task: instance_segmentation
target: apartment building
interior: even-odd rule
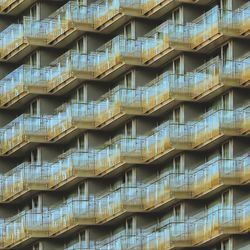
[[[176,249],[203,250],[250,250],[250,31],[250,1],[243,0],[4,0],[0,1],[0,249],[43,250],[171,250]]]

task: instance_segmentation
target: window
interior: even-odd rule
[[[232,10],[232,1],[230,0],[220,0],[220,5],[221,9],[223,12],[228,10]]]
[[[226,142],[221,145],[220,154],[221,158],[224,159],[231,159],[232,157],[232,145],[231,141],[228,141]]]
[[[79,233],[79,239],[80,247],[83,248],[87,248],[88,237],[87,236],[87,231],[85,230]]]
[[[42,250],[42,243],[40,242],[38,242],[34,244],[32,248],[32,250]]]
[[[173,118],[173,122],[176,123],[181,123],[183,122],[182,109],[180,105],[179,107],[178,107],[173,110],[173,116],[172,114]]]
[[[29,65],[35,67],[39,67],[40,65],[40,55],[39,51],[35,51],[37,52],[32,53],[29,58]]]
[[[231,247],[230,240],[228,239],[223,241],[222,240],[221,246],[221,250],[231,250],[232,248]]]
[[[134,231],[135,227],[135,223],[134,223],[135,221],[133,217],[126,219],[126,233],[127,235],[131,235],[133,234],[135,230]]]
[[[181,58],[180,57],[176,59],[173,61],[173,73],[176,74],[181,74]]]
[[[134,133],[133,132],[133,122],[131,119],[131,121],[125,124],[125,137],[133,137]]]
[[[124,78],[124,84],[126,88],[133,88],[134,86],[133,76],[133,72],[130,72],[126,74]]]
[[[34,19],[38,20],[40,19],[40,15],[39,11],[40,7],[39,9],[39,4],[33,4],[35,5],[31,6],[29,16]]]
[[[231,99],[231,93],[227,93],[223,95],[222,96],[221,102],[222,104],[222,109],[228,110],[232,109],[232,105],[230,104],[232,104]]]
[[[84,182],[78,185],[78,197],[86,197],[87,195],[86,183]]]
[[[173,169],[175,173],[181,173],[182,171],[181,156],[178,156],[174,158],[173,161]]]
[[[33,150],[30,152],[30,159],[29,159],[31,163],[36,163],[41,161],[41,153],[40,155],[41,151],[37,148]]]
[[[32,102],[31,101],[30,108],[30,114],[35,116],[40,114],[39,103],[39,102],[40,101],[36,100]]]
[[[223,63],[225,63],[229,60],[232,60],[232,48],[231,43],[226,43],[228,44],[223,45],[221,49],[221,58]]]
[[[126,26],[125,24],[124,31],[124,37],[127,39],[134,39],[134,31],[133,27],[134,27],[132,22],[128,23]]]
[[[181,16],[182,18],[181,12],[181,8],[179,8],[175,10],[172,12],[172,21],[176,24],[182,24],[182,20]]]
[[[126,171],[125,174],[125,184],[128,186],[132,185],[133,183],[134,185],[135,180],[134,176],[134,172],[132,168],[131,170]]]
[[[39,196],[36,196],[32,198],[29,205],[29,209],[34,209],[41,208],[41,200]]]
[[[80,102],[84,102],[86,100],[85,91],[85,86],[82,86],[78,88],[77,91],[77,101]]]
[[[81,53],[87,53],[87,39],[86,41],[85,37],[80,38],[77,42],[76,47],[78,52]]]
[[[173,213],[175,220],[176,221],[180,221],[182,216],[181,215],[181,205],[178,205],[173,208]]]
[[[77,138],[77,148],[80,149],[85,149],[86,148],[85,145],[85,134],[82,135]]]
[[[231,195],[229,194],[231,194],[229,190],[225,192],[222,194],[222,204],[224,207],[228,207],[231,206],[232,202],[231,204]]]

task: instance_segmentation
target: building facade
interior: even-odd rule
[[[172,249],[207,250],[250,250],[250,242],[250,89],[250,1],[243,0],[49,0],[0,0],[0,224],[0,249],[43,250],[168,250]]]

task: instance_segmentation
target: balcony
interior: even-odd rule
[[[18,68],[5,77],[0,81],[0,106],[5,107],[15,106],[21,103],[28,101],[36,95],[45,94],[47,93],[47,86],[44,75],[40,69],[29,65],[23,65]]]
[[[42,22],[48,23],[48,28],[47,33],[48,43],[51,45],[57,45],[61,42],[67,40],[67,44],[77,38],[81,33],[90,31],[94,31],[93,22],[93,11],[88,7],[83,5],[76,1],[69,1],[50,16]],[[65,46],[65,44],[62,45]]]
[[[93,57],[83,54],[81,54],[74,50],[70,50],[64,54],[51,64],[51,66],[44,69],[45,73],[43,73],[47,76],[48,86],[48,91],[52,93],[62,93],[60,92],[66,93],[75,87],[82,80],[89,80],[93,79],[94,70],[93,63]]]
[[[248,135],[250,134],[250,106],[246,107],[243,111],[243,117],[242,130],[243,134]]]
[[[133,89],[119,87],[114,89],[95,103],[94,108],[96,127],[101,128],[105,126],[111,125],[113,126],[118,123],[123,121],[135,115],[139,115],[143,114],[144,107],[143,104],[143,91],[141,88]]]
[[[218,208],[218,209],[210,213],[204,217],[196,221],[195,222],[193,234],[193,244],[196,245],[202,246],[215,239],[220,239],[221,237],[225,237],[234,234],[239,234],[241,230],[241,224],[242,210],[237,208]]]
[[[205,114],[201,120],[197,122],[193,125],[193,137],[192,135],[193,141],[193,148],[201,148],[210,144],[225,137],[233,136],[237,136],[241,135],[242,122],[242,118],[243,114],[239,111],[227,110],[218,110]]]
[[[52,189],[56,189],[65,185],[68,185],[73,182],[73,184],[79,180],[79,179],[83,179],[89,177],[95,177],[95,162],[94,153],[90,151],[86,152],[82,150],[71,150],[58,157],[58,160],[50,165],[49,172],[49,187]]]
[[[57,236],[79,227],[95,224],[95,212],[94,201],[91,197],[91,199],[77,198],[78,197],[68,200],[63,204],[53,208],[49,209],[49,230],[50,236]]]
[[[22,1],[14,0],[1,0],[0,3],[0,12],[1,14],[16,15],[20,14],[23,11],[29,6],[36,1],[34,0],[20,0]]]
[[[24,17],[23,24],[13,24],[8,27],[0,33],[0,60],[14,62],[20,60],[30,53],[35,47],[40,46],[46,46],[47,42],[46,41],[46,33],[47,26],[41,22],[28,17]]]
[[[145,136],[145,140],[144,155],[147,156],[146,162],[150,162],[175,151],[182,150],[189,150],[192,148],[191,133],[191,128],[193,127],[188,124],[179,124],[168,121],[159,126],[152,131],[151,135]]]
[[[194,197],[207,195],[213,193],[217,190],[218,191],[229,186],[240,185],[242,182],[242,172],[243,168],[241,166],[241,160],[222,159],[216,158],[198,167],[198,170],[194,171],[192,179],[193,187],[192,189]]]
[[[48,165],[44,163],[45,164],[29,163],[23,163],[7,173],[3,177],[1,183],[1,187],[2,197],[1,202],[10,202],[24,197],[31,193],[33,193],[44,190],[48,190]]]
[[[75,134],[81,131],[88,129],[95,129],[94,112],[94,105],[91,103],[85,104],[87,103],[68,103],[58,108],[56,113],[48,118],[48,123],[47,127],[48,133],[48,137],[50,141],[57,141],[67,136],[69,137],[73,132]]]
[[[113,250],[142,250],[142,244],[143,238],[140,231],[133,234],[134,233],[125,232],[123,231],[111,237],[107,238],[106,239],[97,241],[95,250],[96,249],[101,250],[108,250],[106,249]],[[75,250],[73,249],[68,249],[71,250]]]
[[[249,183],[250,181],[250,156],[249,154],[245,156],[244,156],[239,159],[240,161],[240,162],[242,169],[242,182],[245,183]]]
[[[148,86],[143,89],[143,105],[146,115],[164,109],[168,107],[171,108],[176,105],[182,101],[189,101],[192,99],[192,95],[190,86],[187,76],[174,74],[170,72],[167,72],[162,75],[151,82]]]
[[[38,238],[44,238],[48,237],[48,215],[46,211],[35,211],[29,210],[31,211],[25,211],[11,218],[9,218],[5,221],[3,239],[3,244],[4,248],[10,248],[17,247],[22,244],[23,245],[29,242]]]
[[[142,188],[140,187],[126,186],[122,186],[116,190],[113,191],[98,198],[96,202],[97,207],[96,210],[96,215],[97,223],[104,223],[121,216],[125,214],[127,214],[144,211],[143,210],[142,197]]]
[[[191,184],[189,178],[189,173],[169,173],[169,174],[151,183],[146,185],[144,192],[144,205],[145,209],[150,210],[154,209],[167,204],[170,205],[174,201],[185,199],[190,199],[192,196]]]
[[[243,57],[238,60],[240,60],[241,70],[240,69],[241,77],[241,85],[242,83],[244,87],[245,86],[249,87],[250,83],[250,53],[248,53],[243,56]]]
[[[138,65],[142,65],[141,58],[141,41],[133,39],[128,39],[121,35],[119,35],[108,42],[94,52],[91,53],[94,59],[95,77],[98,79],[109,80],[112,78],[113,79],[123,73],[127,70],[133,66]],[[112,73],[112,76],[109,75]]]
[[[31,116],[27,114],[23,114],[4,127],[2,128],[0,141],[1,145],[1,155],[9,155],[19,150],[23,149],[31,143],[43,143],[47,142],[46,122],[45,118],[41,117]]]
[[[240,23],[240,25],[241,33],[246,36],[249,36],[250,26],[250,3],[248,2],[247,2],[237,10],[237,14],[239,15]]]
[[[231,61],[227,60],[226,62],[222,62],[218,57],[216,57],[209,61],[191,73],[188,73],[193,82],[192,87],[193,98],[197,100],[207,100],[212,98],[223,92],[228,89],[234,87],[240,87],[243,77],[245,78],[243,75],[244,69],[247,65],[245,63],[238,61]]]
[[[192,236],[190,226],[188,223],[182,222],[170,222],[168,225],[162,228],[147,235],[143,241],[143,250],[167,249],[172,249],[187,248],[192,246]]]
[[[138,16],[138,17],[142,16],[142,12],[141,7],[140,0],[110,0],[112,1],[105,0],[100,3],[96,4],[92,4],[91,7],[93,8],[94,16],[94,25],[95,29],[100,30],[106,32],[111,32],[120,27],[126,23],[130,17]]]
[[[216,6],[210,10],[199,17],[190,23],[189,24],[190,28],[189,29],[189,33],[192,46],[193,49],[202,51],[206,52],[211,47],[216,45],[217,46],[224,42],[227,38],[229,36],[237,37],[240,36],[240,27],[238,19],[233,17],[236,15],[233,11],[225,10],[220,10],[218,6]]]
[[[132,164],[143,164],[146,157],[143,152],[144,142],[143,138],[119,138],[106,144],[103,148],[97,149],[95,153],[95,169],[97,175],[103,175],[109,173],[118,169],[119,168],[128,166]]]
[[[156,67],[161,65],[168,60],[178,55],[182,51],[191,51],[191,45],[189,37],[189,27],[184,25],[176,24],[169,20],[150,32],[140,39],[142,44],[142,61],[144,64]]]

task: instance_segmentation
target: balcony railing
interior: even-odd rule
[[[56,89],[66,85],[70,82],[76,80],[93,79],[94,67],[93,57],[89,55],[79,53],[74,50],[70,50],[53,62],[51,66],[44,69],[47,77],[48,83],[48,88],[52,93]]]
[[[121,35],[119,35],[101,47],[95,52],[91,53],[94,59],[95,75],[96,77],[100,77],[100,75],[113,68],[117,68],[123,64],[134,65],[141,65],[141,41],[136,39],[128,39]]]
[[[241,185],[241,180],[243,168],[241,160],[235,159],[236,160],[230,159],[215,159],[204,164],[200,166],[198,170],[193,173],[193,186],[192,190],[194,196],[204,194],[222,185]]]
[[[193,82],[192,87],[192,93],[194,98],[199,98],[199,96],[205,95],[210,93],[220,87],[239,87],[242,81],[243,75],[245,72],[245,68],[248,67],[246,62],[240,61],[230,61],[228,60],[224,62],[217,57],[216,57],[200,67],[193,72],[192,73],[188,73]]]
[[[68,134],[68,133],[77,129],[82,129],[95,128],[94,115],[94,105],[91,103],[71,103],[63,105],[59,108],[57,114],[53,115],[48,118],[48,135],[49,139],[54,139],[58,137],[63,134]]]
[[[143,210],[142,197],[142,188],[140,187],[127,186],[122,186],[116,190],[105,195],[97,199],[97,211],[96,213],[98,223],[108,220],[109,220],[118,216],[121,214],[128,212],[139,212]]]
[[[63,204],[56,207],[50,209],[49,212],[49,229],[50,235],[55,235],[80,225],[90,225],[95,224],[95,211],[94,202],[92,198],[87,199],[79,198],[73,198],[72,200],[68,200]]]
[[[8,152],[21,147],[31,142],[38,143],[47,141],[46,120],[44,117],[40,117],[23,114],[4,127],[3,127],[1,135],[1,154],[8,154]]]
[[[153,131],[150,136],[145,137],[145,145],[144,154],[148,157],[148,161],[150,159],[158,156],[174,149],[189,149],[192,147],[191,134],[191,130],[192,126],[190,126],[187,124],[180,124],[169,121],[168,121],[159,126],[153,130]]]
[[[173,49],[182,50],[190,50],[191,46],[189,40],[189,27],[184,25],[176,24],[169,20],[164,23],[140,39],[142,43],[142,60],[145,64],[156,56],[164,52],[167,52]]]
[[[46,79],[41,69],[28,65],[23,65],[16,69],[5,77],[0,81],[0,104],[3,106],[8,105],[8,103],[14,102],[14,100],[22,97],[28,94],[43,94],[47,93],[47,86]]]
[[[1,181],[2,202],[6,202],[10,200],[14,199],[29,191],[39,191],[48,189],[48,164],[46,163],[41,164],[33,163],[23,163],[7,173],[3,177]]]
[[[141,7],[140,0],[134,0],[136,1],[130,0],[112,0],[110,1],[106,0],[98,4],[93,4],[92,6],[94,14],[94,25],[97,30],[99,28],[107,22],[111,20],[116,18],[116,16],[125,14],[126,15],[135,16],[139,16],[142,14],[141,11]]]
[[[247,3],[245,4],[239,8],[237,12],[238,12],[239,17],[240,21],[240,27],[241,31],[243,34],[249,32],[250,28],[249,29],[250,25],[250,4],[249,2],[245,2]]]
[[[192,194],[191,189],[190,177],[188,173],[169,173],[168,175],[161,178],[147,185],[146,186],[144,192],[143,199],[144,197],[144,208],[149,209],[157,207],[173,200],[184,199],[186,199],[191,198]]]
[[[106,146],[101,149],[97,150],[95,154],[96,174],[100,175],[110,171],[116,168],[125,164],[139,164],[144,162],[146,157],[143,151],[145,141],[141,138],[121,138],[118,140],[113,142]]]
[[[39,21],[33,19],[29,17],[24,17],[23,24],[13,24],[6,28],[5,30],[0,33],[0,57],[3,59],[7,58],[6,57],[17,49],[22,49],[30,45],[46,45],[46,33],[47,25]]]
[[[76,1],[69,1],[63,6],[42,22],[48,22],[48,28],[47,33],[48,43],[52,43],[62,35],[66,35],[73,31],[86,31],[93,30],[93,12],[91,8],[81,4]]]
[[[210,10],[199,17],[190,23],[190,30],[189,28],[191,42],[193,48],[197,48],[197,47],[221,34],[237,36],[241,35],[240,34],[240,27],[238,18],[234,18],[235,16],[233,11],[227,10],[222,10],[217,6],[216,6]]]
[[[25,211],[12,218],[8,218],[5,223],[4,229],[3,242],[4,247],[9,247],[17,245],[22,243],[27,240],[29,240],[33,238],[39,238],[48,237],[49,233],[48,226],[49,224],[48,215],[47,211],[35,211],[29,210],[31,211]]]
[[[174,74],[170,72],[166,72],[161,76],[150,83],[150,86],[146,86],[143,90],[143,105],[146,112],[149,112],[157,107],[173,100],[190,100],[192,95],[190,86],[190,82],[188,78],[184,75],[182,75]]]
[[[139,88],[135,89],[124,88],[120,87],[111,91],[108,96],[103,98],[95,103],[95,107],[94,107],[96,126],[100,126],[104,125],[111,119],[119,118],[121,116],[125,114],[128,115],[134,115],[143,114],[144,107],[143,98],[143,89]]]
[[[143,249],[147,250],[158,249],[170,249],[190,247],[192,246],[192,236],[191,232],[192,232],[189,224],[184,222],[171,222],[166,226],[158,230],[147,235],[143,241]]]
[[[91,177],[95,176],[95,163],[94,152],[90,151],[86,152],[82,150],[72,150],[66,153],[65,153],[59,157],[57,161],[51,164],[49,170],[49,185],[51,188],[55,187],[64,183],[67,183],[74,179],[78,178],[82,178]]]
[[[123,232],[117,234],[119,235],[115,235],[106,239],[97,241],[95,250],[96,249],[103,250],[129,250],[142,250],[142,242],[143,238],[141,232],[139,231],[135,233]]]
[[[242,126],[242,119],[243,115],[241,111],[225,110],[219,110],[214,112],[206,114],[202,119],[194,124],[193,131],[193,144],[195,148],[203,144],[216,139],[221,136],[225,136],[240,135]]]
[[[214,238],[223,235],[237,234],[240,233],[241,220],[242,216],[242,210],[236,207],[234,208],[219,208],[216,210],[210,213],[204,217],[194,222],[194,230],[193,243],[196,245],[200,244],[213,239]]]

